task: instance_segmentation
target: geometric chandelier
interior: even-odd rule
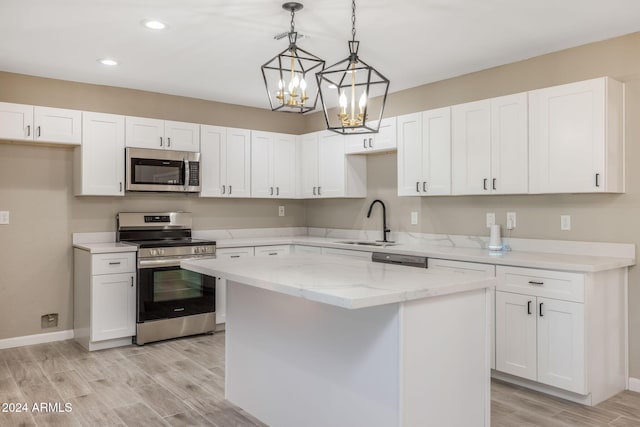
[[[343,134],[377,133],[386,102],[389,84],[389,80],[375,69],[364,62],[358,56],[359,41],[355,40],[356,33],[355,24],[355,0],[352,0],[352,40],[348,42],[349,46],[349,57],[317,73],[316,77],[328,130]]]
[[[300,48],[296,44],[298,35],[295,29],[294,18],[295,12],[303,8],[302,3],[292,2],[282,4],[282,8],[291,12],[291,28],[288,34],[289,46],[282,52],[263,65],[261,68],[272,111],[279,111],[299,113],[305,113],[315,109],[318,96],[318,86],[313,74],[324,69],[325,61],[314,55]]]

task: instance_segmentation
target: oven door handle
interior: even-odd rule
[[[164,267],[171,267],[180,266],[180,261],[189,261],[207,259],[216,259],[215,255],[210,256],[203,256],[193,257],[187,256],[182,258],[178,257],[167,258],[161,259],[140,259],[138,262],[138,268],[141,269],[153,268]]]

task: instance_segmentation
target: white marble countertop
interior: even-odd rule
[[[358,245],[339,243],[353,239],[334,237],[297,236],[263,237],[249,237],[226,239],[216,238],[217,249],[274,245],[302,245],[371,252],[384,252],[407,255],[415,255],[452,260],[483,263],[487,264],[537,268],[589,273],[627,267],[635,265],[635,258],[613,257],[563,253],[518,250],[495,253],[479,248],[442,246],[426,242],[405,243],[384,247]],[[132,252],[137,250],[136,246],[120,242],[98,243],[75,243],[74,247],[94,253],[125,252]]]
[[[635,264],[635,260],[631,258],[610,257],[527,251],[511,251],[492,253],[488,249],[439,246],[431,244],[400,244],[384,247],[347,244],[339,242],[351,240],[343,238],[329,238],[306,236],[292,236],[290,237],[267,237],[217,240],[217,248],[225,248],[287,244],[294,244],[354,250],[369,252],[385,252],[397,254],[427,256],[425,257],[500,265],[582,272],[595,272],[631,266]]]
[[[87,251],[91,253],[104,253],[127,252],[137,252],[137,246],[131,244],[116,242],[109,242],[107,243],[75,243],[72,247]]]
[[[181,261],[181,267],[200,273],[242,283],[259,288],[349,309],[355,309],[474,290],[495,286],[495,279],[480,276],[430,271],[427,269],[369,262],[365,260],[348,259],[309,254],[293,254],[274,257],[255,257],[240,259],[210,259],[186,261]]]

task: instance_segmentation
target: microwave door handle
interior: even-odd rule
[[[184,186],[186,190],[189,185],[190,170],[189,161],[185,159],[184,162]]]

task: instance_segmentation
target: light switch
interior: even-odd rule
[[[517,228],[516,227],[516,213],[514,212],[507,212],[507,217],[506,215],[507,222],[507,226],[505,227],[509,230]]]
[[[489,228],[493,225],[495,224],[495,213],[486,213],[486,227]]]
[[[9,211],[0,211],[0,225],[6,225],[10,223],[10,216]]]
[[[569,215],[561,215],[561,230],[566,231],[572,230],[571,229],[571,216]]]
[[[280,217],[286,216],[285,215],[285,206],[279,206],[278,213]]]

